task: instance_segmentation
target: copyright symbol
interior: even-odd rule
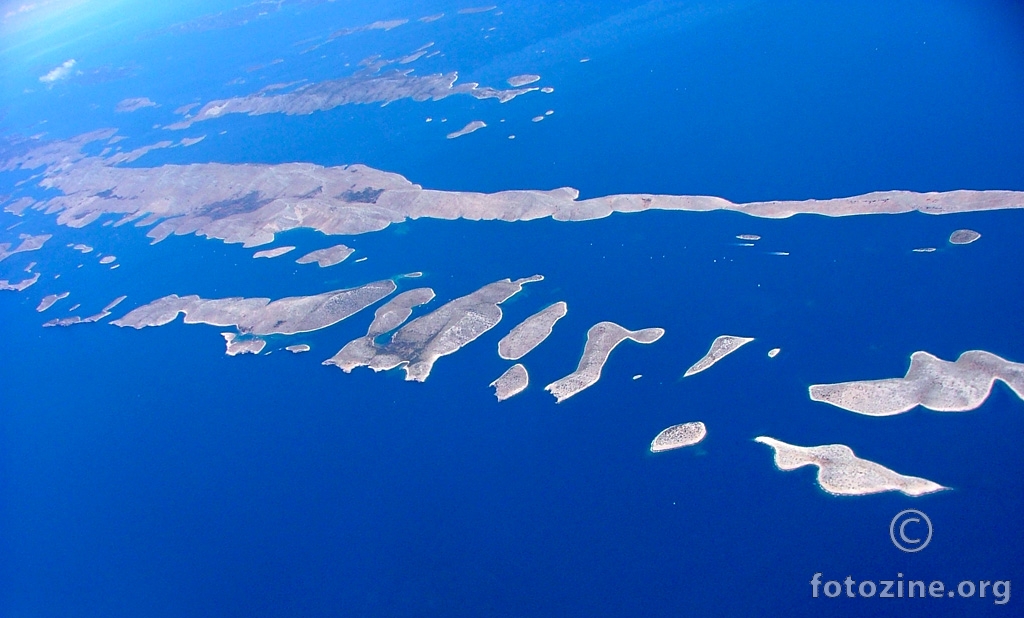
[[[900,512],[892,520],[890,526],[890,536],[895,546],[904,552],[915,553],[925,548],[931,542],[933,529],[931,522],[925,513],[911,508]]]

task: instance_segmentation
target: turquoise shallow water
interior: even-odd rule
[[[507,615],[983,615],[1015,611],[983,599],[812,599],[808,580],[818,571],[827,579],[1021,580],[1021,402],[1003,384],[974,412],[867,418],[808,401],[812,383],[902,376],[917,349],[951,360],[973,348],[1024,362],[1019,330],[1024,211],[762,220],[734,213],[649,212],[578,223],[417,220],[358,237],[329,238],[306,230],[278,235],[300,249],[277,260],[253,260],[249,249],[193,237],[175,237],[152,247],[135,227],[68,229],[35,212],[0,241],[23,231],[56,234],[44,250],[3,261],[0,277],[15,276],[32,260],[45,275],[24,293],[0,295],[0,339],[7,345],[0,380],[0,616]],[[438,102],[344,107],[307,116],[229,117],[174,136],[208,135],[196,146],[154,152],[132,165],[194,162],[364,164],[399,173],[428,188],[484,191],[575,186],[584,197],[622,192],[713,194],[739,200],[833,197],[874,190],[1024,189],[1019,164],[1024,131],[1017,109],[1024,86],[1016,13],[997,4],[975,9],[922,3],[882,9],[756,4],[698,10],[683,5],[567,6],[551,16],[526,3],[502,6],[504,22],[486,44],[447,22],[346,38],[328,58],[306,60],[291,46],[332,17],[340,26],[459,7],[394,7],[394,14],[302,5],[250,27],[131,40],[133,77],[107,82],[72,81],[46,98],[5,94],[6,127],[30,135],[43,117],[51,138],[117,125],[132,148],[167,136],[156,124],[180,103],[247,92],[252,84],[346,74],[345,63],[377,51],[408,52],[432,37],[447,54],[418,71],[458,68],[462,79],[494,84],[514,72],[539,71],[557,91],[499,103],[452,97]],[[218,328],[177,323],[135,332],[102,324],[43,330],[39,325],[79,301],[83,316],[128,293],[115,315],[166,294],[284,297],[352,286],[412,271],[425,272],[400,287],[431,286],[438,298],[415,315],[500,278],[546,275],[504,304],[501,324],[455,355],[441,359],[425,384],[405,383],[401,373],[343,372],[319,364],[368,327],[372,308],[323,331],[268,341],[269,355],[228,358]],[[758,434],[802,445],[842,442],[865,458],[954,488],[919,500],[893,494],[837,499],[816,488],[812,469],[780,473]],[[574,370],[589,327],[600,320],[667,330],[653,346],[624,343],[614,351],[599,384],[558,406],[542,387]],[[498,405],[487,385],[510,364],[495,355],[496,341],[521,319],[558,299],[570,308],[548,341],[524,359],[533,383],[525,393]],[[904,555],[888,540],[890,518],[905,507],[925,510],[936,527],[930,548]],[[709,438],[692,449],[653,456],[646,449],[659,430],[692,419],[706,422]],[[705,373],[679,380],[717,335],[728,333],[757,339]],[[347,262],[328,269],[293,264],[298,254],[338,242],[357,249]],[[146,94],[164,105],[123,116],[108,111],[118,99]],[[120,258],[115,271],[63,246],[83,241]],[[72,53],[63,47],[24,64],[31,80]],[[125,59],[110,45],[81,60],[84,69]],[[955,248],[945,238],[961,226],[982,232],[979,243]],[[479,117],[490,126],[456,141],[442,135]],[[43,315],[33,310],[44,293],[73,292]],[[181,61],[221,50],[180,77]],[[243,67],[276,58],[287,61],[250,74]],[[762,235],[754,248],[737,246],[741,232]],[[307,342],[312,352],[292,356],[282,347]],[[26,174],[0,178],[5,194]],[[245,51],[253,39],[279,54]]]

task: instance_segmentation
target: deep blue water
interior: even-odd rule
[[[981,409],[958,415],[917,410],[891,418],[867,418],[808,401],[808,384],[901,376],[917,349],[951,360],[974,348],[1022,362],[1024,211],[938,216],[919,215],[761,220],[734,213],[643,213],[579,223],[411,221],[379,233],[338,239],[300,230],[277,238],[300,249],[277,260],[251,260],[251,250],[193,237],[176,237],[151,247],[137,227],[65,229],[38,212],[5,235],[50,230],[56,237],[41,251],[7,259],[0,277],[16,276],[28,261],[39,261],[43,279],[25,292],[0,295],[0,339],[6,343],[0,386],[0,616],[207,616],[902,615],[1014,615],[1019,598],[1002,607],[982,599],[811,599],[808,581],[818,571],[827,579],[1023,580],[1021,402],[1001,383]],[[542,25],[531,39],[528,24],[544,16],[526,5],[502,6],[509,24],[494,48],[458,46],[460,31],[448,31],[451,68],[485,84],[536,69],[557,92],[508,102],[462,100],[347,107],[302,117],[235,117],[198,125],[186,135],[209,134],[194,147],[154,152],[134,165],[189,161],[367,163],[432,188],[478,190],[575,186],[586,196],[620,192],[708,193],[739,200],[829,197],[883,189],[1023,188],[1021,98],[1024,93],[1019,16],[999,5],[900,4],[884,9],[794,3],[660,12],[651,4],[604,22],[617,8],[574,5],[559,9],[582,27]],[[115,315],[168,293],[281,297],[347,287],[416,270],[426,275],[399,285],[433,287],[439,296],[418,315],[501,277],[546,276],[503,305],[503,323],[455,355],[440,359],[425,384],[405,383],[401,373],[343,372],[319,364],[367,328],[372,308],[324,331],[269,340],[268,355],[226,358],[218,328],[180,323],[137,331],[101,324],[42,330],[39,325],[80,301],[83,316],[128,293]],[[12,101],[9,123],[41,113],[67,134],[116,123],[136,147],[167,135],[148,127],[182,102],[231,94],[212,86],[194,94],[171,77],[162,92],[154,72],[168,52],[197,55],[199,49],[159,37],[133,42],[139,78],[106,86],[87,85],[39,108]],[[954,488],[916,500],[897,494],[837,499],[817,489],[812,469],[780,473],[758,434],[802,445],[845,443],[863,457]],[[648,347],[626,342],[614,351],[599,384],[557,406],[542,386],[574,370],[589,327],[600,320],[667,329],[664,339]],[[570,306],[549,340],[525,358],[532,386],[499,405],[486,385],[509,366],[495,355],[496,342],[519,320],[558,299]],[[220,35],[226,56],[206,67],[220,85],[256,61],[234,42],[276,32],[275,46],[303,38],[330,7],[295,14],[295,36],[263,21],[259,31],[182,34],[197,46]],[[905,507],[924,510],[936,525],[933,544],[920,554],[901,554],[887,537],[890,518]],[[646,449],[659,430],[692,419],[706,422],[710,435],[698,447],[653,456]],[[683,371],[722,333],[758,338],[707,372],[680,381]],[[413,34],[353,39],[344,52],[357,60],[379,41],[405,52],[443,34],[413,23]],[[294,255],[338,241],[358,250],[346,263],[327,269],[293,264]],[[145,95],[167,103],[125,118],[108,111],[122,97]],[[115,271],[63,246],[84,241],[120,258]],[[442,9],[403,6],[393,14],[353,11],[342,25]],[[57,115],[83,96],[104,103],[92,116]],[[979,243],[953,248],[945,239],[960,226],[983,233]],[[308,76],[290,49],[273,79]],[[479,117],[490,127],[450,142],[442,134]],[[33,311],[41,296],[69,289],[73,294],[42,315]],[[756,247],[736,246],[740,232],[763,235]],[[314,348],[293,356],[281,348],[300,341]],[[547,108],[556,113],[538,125],[528,120]],[[188,79],[209,83],[199,68]]]
[[[457,354],[440,360],[426,384],[405,384],[398,374],[344,373],[317,364],[365,329],[368,314],[293,340],[311,343],[311,354],[227,358],[217,328],[176,324],[136,333],[101,325],[42,330],[31,306],[45,291],[80,290],[75,272],[33,288],[3,327],[19,372],[10,375],[4,423],[5,554],[17,568],[4,571],[18,611],[147,614],[466,614],[749,612],[765,607],[814,613],[805,583],[813,572],[880,579],[897,569],[919,578],[1010,578],[1020,571],[1021,546],[1012,521],[1022,507],[1018,481],[1001,471],[1019,470],[1020,403],[1001,385],[981,410],[956,416],[917,411],[890,419],[862,418],[806,400],[809,383],[902,375],[910,352],[923,348],[950,360],[966,349],[986,349],[1015,360],[1024,353],[1012,335],[1024,298],[1001,277],[1000,264],[1021,259],[1021,214],[759,221],[733,214],[650,213],[577,224],[532,223],[414,222],[352,243],[370,259],[322,271],[281,260],[252,261],[246,249],[179,237],[150,248],[125,240],[120,270],[82,275],[111,282],[88,297],[102,307],[114,289],[130,293],[126,308],[171,291],[208,295],[263,294],[274,297],[360,283],[396,272],[424,269],[423,282],[444,301],[502,276],[547,275],[505,306],[506,322]],[[816,489],[809,470],[783,474],[773,469],[768,449],[750,441],[761,434],[801,444],[844,442],[866,457],[956,488],[918,501],[894,495],[837,500]],[[667,336],[651,347],[625,343],[615,351],[599,384],[558,406],[540,387],[574,369],[587,327],[604,318],[632,327],[663,326]],[[534,383],[525,394],[499,405],[485,386],[508,365],[493,353],[498,338],[519,319],[560,298],[571,308],[550,339],[525,359]],[[891,546],[886,532],[891,515],[912,505],[927,510],[938,530],[929,554],[905,558]],[[693,451],[650,456],[645,447],[663,426],[691,420],[707,422],[710,437]],[[759,339],[704,374],[678,381],[715,335],[728,332]],[[917,240],[938,239],[965,220],[984,233],[984,242],[925,255],[908,252]],[[764,249],[735,247],[731,235],[753,229],[765,235]],[[453,265],[452,250],[491,258]],[[313,246],[314,234],[286,234],[282,241]],[[929,603],[930,613],[963,610],[946,601]],[[774,361],[764,355],[774,345],[784,349]],[[774,248],[792,250],[789,257],[765,255]],[[217,260],[224,267],[202,271],[199,265]],[[911,281],[929,278],[927,295]]]

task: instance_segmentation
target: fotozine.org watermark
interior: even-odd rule
[[[948,588],[943,581],[935,580],[928,582],[921,580],[905,579],[903,573],[897,573],[896,579],[880,580],[856,580],[850,575],[844,579],[825,580],[822,572],[813,574],[810,584],[813,598],[972,598],[991,599],[996,605],[1004,605],[1009,602],[1011,595],[1011,580],[964,580]],[[910,509],[899,512],[890,522],[889,533],[893,544],[903,552],[915,553],[924,549],[931,542],[933,531],[932,523],[926,514],[917,510]]]
[[[1010,601],[1011,589],[1010,580],[982,580],[976,583],[970,580],[961,581],[954,587],[947,589],[945,582],[936,580],[930,581],[904,579],[903,573],[897,573],[897,578],[890,580],[866,580],[858,581],[849,576],[842,580],[823,580],[823,574],[819,572],[814,574],[810,582],[813,598],[836,598],[842,596],[850,598],[965,598],[991,598],[996,605],[1003,605]]]

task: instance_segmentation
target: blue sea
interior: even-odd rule
[[[952,361],[966,350],[984,350],[1022,363],[1024,209],[938,216],[920,214],[759,219],[736,213],[646,212],[575,223],[414,220],[361,236],[329,237],[305,229],[279,234],[275,243],[299,248],[281,259],[252,260],[252,249],[188,235],[151,245],[142,228],[57,226],[54,214],[0,215],[1,242],[40,231],[55,235],[43,249],[0,262],[0,278],[21,279],[24,266],[35,260],[44,276],[24,293],[0,292],[0,617],[361,616],[953,616],[1020,615],[1019,598],[813,598],[810,580],[915,580],[1024,582],[1023,402],[1001,382],[976,411],[870,418],[809,400],[810,384],[903,376],[918,349]],[[154,151],[131,166],[202,162],[362,164],[398,173],[427,188],[466,191],[576,187],[582,198],[632,192],[715,195],[738,201],[840,197],[878,190],[1024,189],[1024,13],[1011,3],[908,2],[884,6],[799,2],[538,4],[513,2],[488,13],[457,16],[460,5],[297,3],[242,27],[156,35],[151,29],[213,10],[189,3],[159,16],[139,3],[122,3],[124,17],[102,29],[84,17],[55,33],[5,48],[4,132],[63,138],[105,126],[119,126],[127,150],[168,137],[157,125],[180,104],[242,94],[274,81],[338,78],[369,53],[405,54],[431,39],[444,51],[416,71],[459,70],[460,79],[495,86],[511,74],[535,72],[556,90],[503,103],[452,96],[441,101],[346,106],[305,116],[235,116],[199,124],[175,138],[208,135],[197,146]],[[418,316],[497,279],[545,275],[503,305],[503,322],[462,350],[439,360],[426,383],[405,383],[403,372],[340,371],[320,363],[367,330],[373,307],[321,332],[270,338],[263,354],[226,357],[220,328],[180,322],[139,331],[98,324],[40,328],[78,302],[85,316],[127,293],[115,316],[167,294],[280,298],[354,286],[414,271],[424,277],[399,280],[400,290],[429,285],[438,295]],[[814,468],[778,471],[762,435],[799,445],[846,444],[866,460],[952,488],[929,496],[831,497],[816,485]],[[575,370],[589,327],[602,320],[667,330],[660,342],[616,347],[597,384],[557,406],[543,386]],[[525,317],[560,299],[570,308],[547,341],[523,359],[532,379],[526,392],[499,404],[488,385],[511,364],[496,356],[497,341]],[[295,40],[396,16],[414,19],[403,31],[361,33],[334,43],[327,58],[305,57]],[[904,554],[889,539],[892,516],[910,507],[925,512],[935,528],[930,546]],[[81,68],[128,66],[128,74],[111,81],[73,80],[42,93],[36,76],[78,54]],[[686,421],[704,421],[709,436],[697,446],[655,455],[648,446],[659,430]],[[703,374],[681,377],[722,333],[756,339]],[[341,242],[357,250],[348,261],[327,269],[294,264],[294,256]],[[20,172],[0,174],[0,193],[43,194]],[[64,246],[81,241],[119,258],[116,271]],[[110,111],[124,97],[146,95],[162,104],[125,115]],[[953,247],[946,239],[958,227],[982,233],[975,244]],[[443,135],[477,118],[489,127],[452,141]],[[72,292],[43,315],[34,310],[43,294]],[[281,57],[286,61],[249,74],[242,68]],[[423,25],[415,17],[445,11],[446,19]],[[741,246],[737,234],[761,235],[753,247]],[[283,351],[296,342],[312,346],[306,355]],[[67,32],[91,31],[86,48]]]

